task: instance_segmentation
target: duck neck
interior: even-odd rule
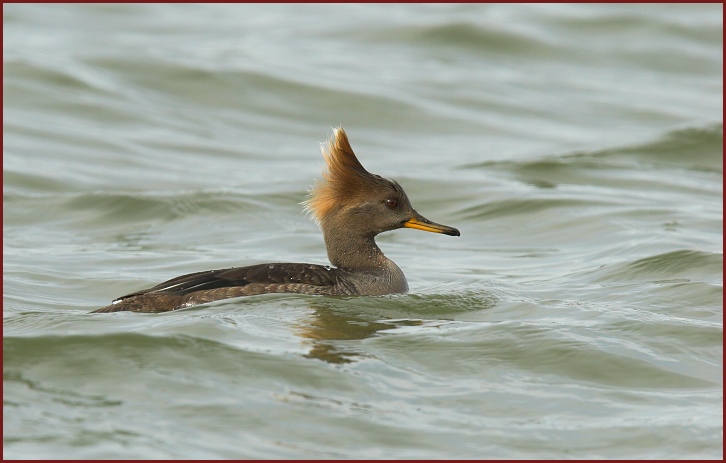
[[[329,259],[334,266],[351,271],[378,269],[387,266],[390,261],[383,253],[375,242],[373,234],[367,235],[355,233],[351,231],[338,229],[330,230],[323,229],[323,233]]]
[[[346,281],[355,287],[354,293],[343,293],[348,294],[379,295],[397,293],[404,293],[408,291],[408,285],[404,274],[396,264],[385,256],[375,242],[375,233],[360,233],[360,228],[354,227],[327,227],[323,226],[323,233],[330,262],[336,267],[347,272]]]

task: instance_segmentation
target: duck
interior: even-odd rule
[[[378,296],[408,292],[408,283],[403,271],[381,251],[375,240],[378,234],[396,229],[407,228],[452,236],[461,236],[458,229],[430,221],[416,211],[402,187],[395,181],[368,172],[359,161],[352,149],[343,127],[337,127],[327,142],[321,145],[325,163],[322,178],[314,184],[307,199],[301,203],[321,229],[330,265],[277,262],[197,272],[176,277],[150,288],[134,292],[114,299],[110,305],[91,311],[97,313],[127,311],[145,313],[160,313],[225,299],[272,293],[288,293],[331,296]]]

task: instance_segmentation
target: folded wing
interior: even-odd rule
[[[339,276],[341,270],[321,265],[289,263],[270,263],[224,269],[204,271],[180,276],[169,280],[151,288],[135,292],[115,299],[111,305],[95,310],[94,313],[123,311],[146,312],[163,312],[228,298],[268,293],[289,292],[308,294],[346,294],[350,288],[346,288]]]

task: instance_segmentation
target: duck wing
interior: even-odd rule
[[[342,270],[327,266],[313,264],[291,263],[270,263],[248,266],[198,272],[176,277],[153,287],[125,295],[114,300],[111,305],[93,311],[93,313],[124,311],[147,312],[164,312],[222,299],[268,293],[332,294],[350,294],[353,288],[348,288],[341,276]]]

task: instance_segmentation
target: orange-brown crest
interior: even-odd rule
[[[365,170],[356,157],[350,145],[345,131],[340,127],[335,129],[330,139],[321,148],[326,161],[326,167],[323,173],[323,178],[314,185],[307,200],[303,203],[306,210],[311,214],[318,224],[338,205],[344,204],[347,200],[355,196],[373,176]]]

